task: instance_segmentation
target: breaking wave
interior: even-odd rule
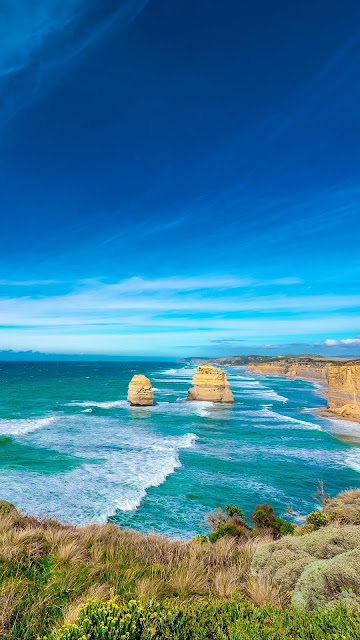
[[[43,418],[17,419],[0,419],[0,435],[6,435],[11,436],[24,434],[33,432],[48,426],[56,420],[54,416],[49,417]]]

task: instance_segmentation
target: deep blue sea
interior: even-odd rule
[[[105,522],[108,518],[124,526],[187,539],[200,531],[203,518],[211,509],[230,503],[240,505],[247,516],[259,502],[272,503],[279,515],[284,515],[289,505],[294,510],[294,520],[298,521],[316,505],[313,496],[318,480],[324,481],[326,491],[332,495],[350,487],[360,487],[360,424],[325,418],[316,415],[316,408],[326,405],[318,385],[303,381],[259,375],[248,375],[240,368],[225,369],[236,400],[234,406],[184,401],[195,369],[190,365],[161,362],[23,363],[3,363],[0,367],[0,498],[14,502],[18,508],[31,513],[54,516],[72,523]],[[130,407],[126,400],[127,384],[135,373],[143,373],[149,377],[154,388],[156,403],[153,407],[140,408]]]

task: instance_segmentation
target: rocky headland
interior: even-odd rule
[[[224,371],[208,364],[205,364],[198,367],[192,381],[193,387],[190,388],[188,392],[187,400],[192,401],[208,401],[220,403],[234,403],[234,398],[229,386],[226,375]]]
[[[246,369],[247,373],[256,373],[302,379],[306,380],[323,382],[326,387],[324,394],[327,398],[327,408],[320,410],[321,415],[340,417],[348,420],[360,422],[360,360],[334,361],[333,360],[304,358],[284,358],[263,362],[249,363]]]
[[[328,378],[328,370],[331,365],[329,361],[325,360],[315,360],[308,358],[300,358],[292,359],[285,358],[262,362],[251,363],[247,365],[247,373],[261,373],[269,375],[274,375],[308,380],[323,381],[326,383]]]
[[[129,384],[127,398],[128,402],[133,406],[148,406],[153,404],[154,400],[154,396],[150,380],[145,376],[141,374],[136,374],[138,375],[134,375]]]
[[[328,370],[328,388],[327,395],[328,401],[327,408],[323,413],[326,415],[332,415],[354,421],[360,422],[360,360],[345,362],[331,365]]]

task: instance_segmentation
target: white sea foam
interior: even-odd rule
[[[256,411],[246,410],[241,411],[241,415],[249,417],[252,422],[259,423],[259,427],[263,422],[265,427],[277,428],[277,422],[282,423],[278,427],[285,428],[287,423],[290,429],[292,424],[297,424],[307,428],[307,429],[322,430],[319,424],[306,421],[279,413],[275,411],[271,410],[272,405],[262,405],[261,409]]]
[[[239,391],[236,392],[241,396],[245,396],[251,398],[261,399],[281,402],[285,404],[288,400],[288,398],[280,395],[273,390],[265,387],[258,389],[247,389],[243,392]]]
[[[78,414],[62,416],[54,422],[54,428],[39,430],[27,436],[30,444],[69,455],[77,467],[47,474],[46,482],[39,482],[39,474],[24,468],[20,471],[6,468],[0,471],[0,489],[12,500],[27,511],[39,514],[46,513],[76,523],[104,521],[118,509],[125,511],[137,508],[149,488],[158,486],[181,465],[179,454],[181,450],[194,446],[197,436],[189,432],[179,436],[163,436],[148,424],[131,423],[112,418]]]
[[[195,367],[185,367],[183,368],[175,369],[175,368],[162,371],[159,372],[161,375],[168,376],[189,378],[193,377],[195,371]]]
[[[10,435],[8,436],[20,435],[33,432],[37,430],[48,426],[55,421],[55,417],[53,416],[42,418],[18,419],[0,419],[0,434],[3,435]]]
[[[253,389],[267,389],[258,381],[251,381],[229,380],[231,388],[236,388],[243,389],[247,390],[248,388]]]
[[[346,466],[347,466],[356,471],[360,473],[360,451],[357,447],[357,449],[353,449],[346,454],[344,461]]]
[[[77,406],[92,407],[96,407],[105,409],[116,408],[124,408],[130,406],[126,400],[117,400],[115,401],[106,401],[102,402],[96,401],[73,401],[65,405],[68,406]]]

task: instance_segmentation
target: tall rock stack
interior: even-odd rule
[[[145,376],[141,374],[136,374],[138,375],[134,375],[129,384],[128,391],[127,399],[131,406],[148,406],[153,405],[154,396],[150,380]]]
[[[225,372],[220,369],[207,364],[205,364],[198,367],[192,381],[193,387],[190,388],[188,392],[187,400],[194,401],[207,401],[223,403],[234,403],[234,398],[229,386]]]

